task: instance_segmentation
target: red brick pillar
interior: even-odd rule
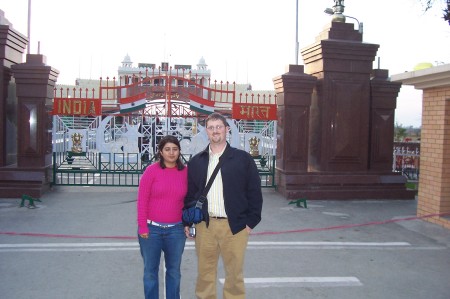
[[[392,153],[392,138],[388,136],[381,137],[391,140],[373,140],[371,133],[380,133],[375,126],[390,126],[387,132],[393,132],[393,99],[398,91],[399,83],[389,84],[383,76],[372,80],[373,71],[372,67],[379,45],[362,43],[362,34],[354,28],[353,24],[332,22],[329,27],[324,29],[313,44],[302,50],[305,72],[298,80],[292,75],[274,80],[279,104],[279,123],[276,178],[278,189],[289,199],[303,198],[312,199],[387,199],[414,198],[414,192],[406,190],[405,184],[406,180],[402,175],[393,172],[388,165],[392,158],[386,157],[388,151]],[[372,151],[375,155],[373,161],[377,171],[370,169]],[[387,112],[391,117],[384,121]],[[383,121],[371,118],[380,116]],[[376,96],[372,98],[372,90]],[[314,76],[317,80],[309,77]]]
[[[279,192],[286,196],[290,185],[295,181],[297,174],[307,172],[308,164],[308,147],[311,95],[317,79],[310,75],[304,74],[304,70],[302,65],[289,65],[288,72],[280,76],[273,79],[274,84],[277,97],[277,140],[276,163],[276,184]]]
[[[16,83],[17,134],[17,163],[8,167],[0,168],[0,197],[16,198],[25,195],[39,198],[50,187],[52,164],[52,117],[50,113],[52,107],[53,91],[58,73],[55,69],[45,65],[45,57],[41,55],[28,54],[25,63],[12,65],[11,69]]]
[[[15,82],[12,75],[11,66],[22,62],[22,56],[28,42],[26,37],[16,31],[8,25],[0,25],[0,64],[2,68],[0,71],[0,168],[6,166],[16,164],[17,144],[16,130],[17,122],[17,116],[15,86]]]
[[[381,69],[377,69],[372,71],[372,76],[370,84],[371,90],[371,103],[370,126],[369,171],[383,171],[388,172],[392,171],[393,159],[393,150],[394,132],[396,101],[401,85],[399,82],[391,82],[388,77],[389,73],[388,70]]]
[[[37,54],[28,54],[26,63],[15,65],[12,68],[17,86],[18,108],[18,146],[17,163],[18,167],[44,168],[52,166],[52,117],[50,113],[52,110],[52,102],[55,83],[59,72],[51,67],[46,65],[45,56]]]
[[[318,37],[319,41],[302,50],[306,73],[313,75],[318,78],[317,95],[313,100],[311,112],[311,131],[316,133],[311,134],[310,155],[310,170],[315,171],[368,171],[370,100],[370,77],[372,70],[372,64],[376,55],[379,45],[362,43],[362,37],[360,33],[353,29],[353,24],[332,22],[330,27],[325,29]]]

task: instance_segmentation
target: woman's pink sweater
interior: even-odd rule
[[[184,203],[184,198],[187,192],[187,166],[182,171],[176,168],[161,168],[159,162],[157,162],[147,167],[140,180],[138,192],[137,205],[137,210],[138,234],[150,233],[147,224],[147,220],[151,220],[160,223],[178,223],[182,221],[182,210]]]

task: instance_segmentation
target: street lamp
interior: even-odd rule
[[[359,33],[363,34],[363,23],[361,22],[357,19],[353,17],[346,15],[343,14],[344,10],[344,6],[342,5],[337,5],[332,8],[327,8],[323,11],[328,15],[332,15],[333,17],[332,21],[335,22],[344,22],[345,24],[345,19],[348,18],[354,19],[357,23],[358,25],[358,29]]]
[[[340,22],[345,23],[345,17],[343,14],[345,6],[344,5],[344,0],[333,0],[335,1],[335,5],[334,5],[332,10],[333,12],[333,19],[331,19],[335,22]]]

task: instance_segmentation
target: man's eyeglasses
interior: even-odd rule
[[[223,128],[224,128],[224,125],[218,125],[214,126],[208,126],[207,129],[209,131],[214,131],[215,129],[219,131]]]

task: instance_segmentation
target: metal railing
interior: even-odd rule
[[[420,172],[420,143],[416,142],[395,142],[393,152],[393,171],[400,172],[406,176],[410,180],[418,180]]]
[[[53,185],[76,186],[100,186],[135,187],[139,186],[140,179],[146,167],[155,161],[156,155],[148,155],[144,156],[140,153],[105,153],[89,152],[83,153],[61,152],[53,152]],[[254,157],[261,179],[261,184],[263,188],[270,187],[275,188],[275,156]],[[183,154],[182,159],[184,163],[188,162],[192,155]]]

